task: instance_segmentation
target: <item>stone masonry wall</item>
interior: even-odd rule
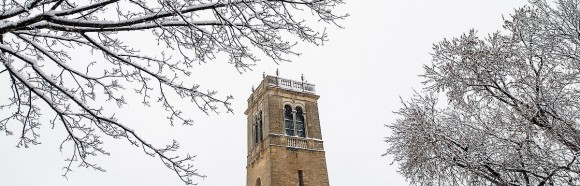
[[[271,160],[272,164],[271,185],[268,186],[298,186],[299,184],[298,170],[302,170],[303,176],[304,186],[328,186],[329,184],[327,173],[325,155],[323,151],[314,151],[299,149],[294,149],[286,147],[271,146]]]
[[[259,87],[251,96],[249,100],[249,106],[245,113],[249,117],[247,118],[248,126],[248,145],[247,186],[256,186],[256,182],[258,178],[261,180],[261,186],[299,186],[299,181],[298,170],[302,171],[304,186],[329,186],[325,156],[325,152],[323,151],[321,130],[317,102],[318,96],[313,94],[292,91],[274,87],[267,87],[262,83],[263,86]],[[306,119],[306,138],[285,135],[283,110],[284,104],[298,105],[304,108]],[[254,144],[252,126],[254,112],[258,111],[260,108],[263,112],[263,132],[264,140],[258,144]],[[303,146],[291,146],[295,142],[290,140],[308,142],[307,147]]]

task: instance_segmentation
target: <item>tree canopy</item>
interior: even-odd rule
[[[339,26],[334,22],[347,16],[334,14],[333,10],[343,0],[160,0],[156,1],[136,0],[11,0],[0,3],[0,60],[2,64],[0,79],[9,82],[8,103],[1,105],[0,131],[8,135],[16,134],[20,139],[18,146],[26,147],[39,143],[39,134],[34,130],[48,121],[41,121],[42,114],[55,116],[50,121],[50,125],[62,125],[68,135],[60,148],[68,146],[74,149],[65,168],[65,177],[73,165],[105,170],[90,160],[90,156],[109,154],[103,146],[102,136],[108,136],[129,141],[133,145],[142,147],[145,153],[157,157],[187,184],[194,184],[193,178],[201,176],[192,165],[192,156],[175,156],[168,154],[179,147],[178,142],[162,147],[155,146],[144,139],[126,123],[118,121],[113,114],[107,114],[108,102],[115,103],[118,107],[127,104],[124,89],[136,87],[132,96],[140,96],[144,105],[149,106],[152,102],[160,102],[167,115],[169,123],[191,124],[192,120],[186,117],[175,102],[188,101],[205,113],[217,112],[220,108],[229,113],[231,96],[218,97],[215,91],[201,91],[198,84],[191,84],[188,78],[194,64],[210,61],[223,54],[229,57],[229,62],[240,71],[246,70],[263,56],[275,62],[288,61],[287,56],[297,54],[293,49],[297,41],[321,44],[328,39],[324,28],[328,25]],[[158,49],[154,52],[143,52],[125,35],[144,30],[150,36],[139,39],[153,41]],[[91,52],[90,59],[79,56],[78,52]],[[22,124],[16,132],[9,125],[13,123]],[[173,101],[167,97],[178,97],[178,101]]]
[[[493,33],[481,40],[473,30],[457,38],[446,39],[434,45],[431,64],[424,66],[424,72],[421,76],[426,79],[424,91],[417,92],[411,100],[403,101],[403,107],[395,113],[400,117],[393,123],[387,126],[393,133],[385,139],[389,146],[386,155],[392,155],[399,164],[399,172],[415,185],[580,185],[580,164],[578,159],[580,154],[580,59],[580,2],[572,0],[563,0],[552,3],[541,0],[534,0],[527,6],[518,9],[504,22],[504,30]],[[437,103],[439,95],[445,95],[446,104]]]

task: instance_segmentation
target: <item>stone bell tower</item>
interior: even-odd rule
[[[262,82],[253,92],[248,99],[248,107],[245,113],[247,117],[247,140],[248,144],[247,167],[247,186],[328,186],[329,184],[319,118],[317,101],[319,96],[315,94],[315,85],[304,82],[304,77],[301,82],[274,76],[264,76]]]

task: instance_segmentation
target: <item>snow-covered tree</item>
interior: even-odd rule
[[[176,123],[191,124],[192,120],[186,117],[174,103],[168,99],[168,93],[187,101],[205,113],[217,112],[219,108],[230,112],[230,96],[218,97],[215,91],[200,91],[198,85],[190,81],[192,65],[214,59],[219,56],[229,56],[229,62],[240,71],[248,69],[253,62],[265,57],[276,62],[287,61],[288,55],[294,55],[292,38],[310,43],[321,44],[326,40],[325,25],[339,26],[334,22],[345,17],[332,12],[342,0],[94,0],[5,0],[0,3],[0,62],[0,80],[10,82],[3,95],[9,96],[9,103],[0,106],[4,117],[0,118],[0,131],[8,135],[16,134],[20,139],[18,146],[27,146],[39,143],[37,128],[48,121],[41,121],[40,114],[53,115],[51,125],[62,125],[68,135],[62,143],[65,149],[69,144],[73,150],[64,172],[64,176],[76,165],[104,170],[89,159],[89,156],[108,154],[103,146],[101,136],[107,136],[128,140],[131,144],[141,147],[145,153],[157,157],[186,183],[193,184],[193,177],[203,177],[193,168],[191,156],[176,157],[167,153],[178,149],[178,142],[162,147],[154,146],[141,137],[125,123],[118,121],[113,114],[105,114],[109,106],[104,100],[114,103],[119,107],[127,103],[123,96],[125,88],[138,87],[131,96],[140,96],[144,105],[159,101],[167,112],[170,125]],[[147,43],[148,38],[157,50],[144,52],[135,43]],[[127,33],[148,33],[148,37],[140,37],[138,42]],[[16,132],[6,126],[12,123],[18,123],[22,126]],[[92,52],[90,60],[83,57],[78,52]]]
[[[530,1],[530,5],[518,9],[505,22],[503,31],[490,34],[484,39],[479,39],[474,30],[458,38],[443,41],[434,45],[431,65],[424,66],[425,89],[408,101],[403,101],[403,106],[397,113],[400,117],[387,127],[393,132],[386,140],[389,145],[386,155],[392,155],[399,164],[399,172],[414,184],[421,185],[580,185],[580,66],[580,3],[575,0],[561,0],[553,3],[540,0]],[[437,96],[445,94],[447,104],[437,104]]]

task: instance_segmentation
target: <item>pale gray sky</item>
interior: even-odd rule
[[[390,133],[384,125],[392,122],[397,118],[392,112],[397,110],[401,105],[399,97],[408,98],[414,89],[420,90],[422,79],[417,76],[422,72],[422,65],[429,63],[432,44],[445,38],[456,37],[472,28],[478,29],[480,36],[502,29],[502,15],[508,17],[514,8],[524,5],[525,0],[428,0],[414,1],[392,0],[348,0],[338,11],[352,15],[341,23],[346,29],[329,28],[330,41],[320,48],[307,44],[300,44],[296,49],[303,55],[292,58],[294,62],[277,65],[265,59],[251,71],[240,74],[222,58],[201,66],[195,73],[202,88],[218,90],[224,96],[230,94],[234,96],[233,107],[236,113],[206,116],[192,108],[191,115],[197,125],[190,127],[170,127],[157,108],[142,108],[137,99],[116,114],[121,120],[128,123],[145,138],[158,145],[170,143],[172,138],[181,142],[181,152],[188,152],[197,155],[197,169],[208,177],[198,182],[202,186],[245,186],[246,172],[246,119],[243,113],[247,105],[246,99],[251,92],[251,86],[259,84],[263,72],[273,75],[277,67],[284,78],[298,79],[302,73],[310,83],[316,84],[319,96],[319,108],[330,183],[334,186],[348,186],[409,185],[396,171],[397,164],[390,165],[393,157],[381,157],[386,150],[386,144],[382,139]],[[60,125],[53,128],[48,124],[42,126],[40,132],[43,144],[27,148],[16,148],[17,137],[0,135],[0,185],[182,185],[181,181],[157,159],[145,155],[140,148],[132,147],[126,141],[106,139],[105,143],[112,156],[101,156],[91,159],[108,170],[104,173],[76,167],[67,180],[60,176],[70,149],[58,150],[61,141],[65,136]],[[7,90],[6,80],[2,78],[0,86]],[[0,91],[0,99],[7,99],[6,93]]]

